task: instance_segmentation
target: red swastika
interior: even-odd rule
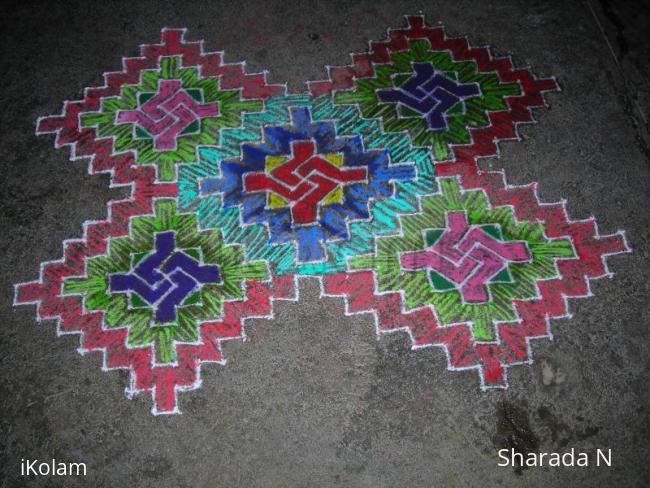
[[[366,168],[341,169],[315,153],[314,141],[300,141],[292,144],[292,158],[271,171],[270,174],[259,172],[247,174],[244,180],[245,190],[249,192],[268,191],[276,194],[290,203],[293,221],[298,224],[308,224],[317,221],[319,204],[332,192],[343,185],[366,180],[367,174]]]

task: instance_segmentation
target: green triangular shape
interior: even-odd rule
[[[139,106],[145,103],[156,95],[156,93],[150,92],[139,92],[137,96],[138,104]]]
[[[201,89],[195,88],[189,88],[191,89],[186,89],[186,91],[194,100],[198,102],[203,103],[203,94]]]
[[[131,294],[131,306],[134,308],[141,308],[145,307],[146,308],[150,306],[146,301],[141,298],[138,294],[134,292],[134,293]]]
[[[461,115],[465,113],[465,105],[463,101],[459,101],[446,111],[446,115],[448,116],[455,115]]]
[[[425,241],[426,247],[430,247],[434,245],[440,238],[444,232],[444,229],[429,229],[425,231]]]
[[[402,73],[395,75],[393,78],[393,82],[394,86],[399,87],[413,77],[413,74],[400,74]]]
[[[135,133],[135,138],[138,139],[152,139],[152,136],[145,130],[139,126],[136,126]]]
[[[499,241],[503,240],[501,229],[500,225],[488,224],[486,225],[482,225],[481,228],[483,230],[490,235],[496,239],[501,240]]]
[[[181,251],[191,257],[197,261],[201,262],[201,255],[199,250],[194,248],[190,248],[192,249],[184,249]]]
[[[430,276],[433,287],[436,291],[448,291],[457,289],[457,285],[451,282],[434,271],[430,271]]]
[[[201,299],[200,292],[197,291],[189,296],[183,301],[183,305],[194,305],[199,304],[201,303]]]
[[[423,117],[421,116],[423,115],[416,111],[402,105],[399,105],[399,115],[402,117]]]
[[[131,269],[133,269],[136,265],[150,254],[150,252],[143,252],[145,253],[141,253],[133,254],[131,256]]]
[[[491,279],[490,283],[496,283],[494,282],[503,283],[512,283],[513,281],[512,277],[507,267],[505,269],[500,272]]]
[[[181,135],[186,134],[199,132],[200,130],[200,123],[199,121],[195,121],[185,128],[181,133]]]

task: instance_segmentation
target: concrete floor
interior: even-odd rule
[[[0,259],[1,477],[0,486],[313,487],[545,486],[649,486],[649,348],[650,170],[647,145],[647,43],[636,37],[648,31],[638,11],[597,1],[416,1],[296,2],[268,0],[264,2],[102,2],[38,7],[21,2],[3,13],[0,159],[2,184]],[[349,52],[364,50],[366,40],[380,38],[387,26],[401,26],[401,14],[425,12],[430,23],[443,22],[451,34],[467,34],[475,44],[491,44],[499,54],[513,52],[517,63],[531,65],[538,76],[556,75],[564,91],[549,96],[550,110],[538,112],[539,125],[521,128],[522,141],[501,144],[502,159],[481,161],[484,168],[505,168],[512,185],[537,181],[546,202],[566,198],[572,218],[596,217],[604,234],[625,228],[633,253],[609,260],[616,277],[592,283],[594,298],[571,303],[573,319],[553,322],[555,340],[534,342],[535,365],[510,369],[510,390],[481,393],[476,372],[448,372],[440,349],[411,351],[407,337],[398,333],[377,341],[370,317],[343,318],[341,300],[319,299],[316,282],[303,282],[301,303],[280,303],[275,321],[257,321],[250,327],[251,342],[226,344],[227,367],[204,367],[202,389],[181,397],[183,416],[151,417],[149,398],[124,399],[127,373],[101,373],[99,355],[79,356],[76,337],[55,338],[54,323],[36,324],[33,307],[12,308],[13,283],[36,279],[39,262],[59,258],[63,239],[79,236],[83,220],[104,218],[106,201],[122,196],[121,190],[109,190],[107,176],[87,176],[85,162],[68,162],[67,151],[54,151],[51,138],[33,136],[36,117],[60,111],[60,101],[80,96],[82,87],[100,84],[102,72],[119,68],[121,55],[136,55],[139,43],[157,41],[162,26],[187,26],[190,39],[205,39],[208,48],[225,49],[227,61],[247,60],[250,71],[270,69],[270,82],[289,82],[290,90],[304,90],[303,81],[323,78],[323,64],[347,64]],[[522,471],[497,466],[497,449],[504,447],[538,451],[613,449],[612,468],[530,468]],[[20,458],[86,462],[87,478],[21,478]],[[605,40],[621,60],[617,64]]]

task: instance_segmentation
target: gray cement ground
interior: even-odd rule
[[[0,158],[2,185],[0,254],[1,482],[0,486],[186,487],[203,486],[347,486],[351,487],[508,486],[646,486],[650,485],[648,393],[650,318],[648,306],[650,243],[648,211],[650,174],[643,119],[647,113],[647,41],[637,37],[648,31],[637,9],[594,2],[509,0],[501,2],[454,1],[260,2],[105,2],[36,6],[21,3],[3,12]],[[37,116],[59,112],[61,100],[79,97],[82,87],[99,84],[102,72],[119,68],[121,55],[136,55],[138,44],[157,40],[161,26],[188,26],[191,39],[205,39],[208,48],[226,48],[228,61],[247,60],[252,70],[271,69],[271,82],[289,81],[291,90],[302,90],[304,80],[323,78],[323,64],[346,64],[348,52],[364,50],[364,40],[380,38],[385,27],[402,25],[401,14],[423,10],[432,24],[442,20],[453,34],[468,34],[475,44],[492,44],[499,53],[514,52],[517,63],[530,64],[539,76],[557,75],[564,92],[550,95],[551,110],[538,112],[540,124],[521,129],[523,141],[502,144],[502,159],[481,162],[485,168],[505,168],[512,184],[540,181],[541,197],[551,202],[566,196],[572,218],[596,217],[605,234],[624,228],[635,253],[610,259],[615,278],[593,283],[594,298],[571,303],[573,319],[553,322],[555,340],[534,343],[535,365],[511,369],[509,391],[480,392],[476,373],[448,373],[441,350],[411,351],[405,335],[391,335],[377,342],[370,317],[344,318],[339,299],[320,300],[314,283],[304,284],[300,304],[279,304],[276,321],[258,321],[250,327],[252,342],[226,345],[227,367],[204,367],[202,390],[181,397],[183,416],[152,418],[149,398],[125,399],[126,373],[101,373],[99,356],[79,357],[76,337],[55,338],[54,323],[36,324],[33,307],[11,308],[13,283],[35,279],[40,261],[60,258],[62,239],[79,236],[83,220],[104,218],[106,201],[122,194],[108,188],[107,177],[88,177],[85,162],[68,162],[66,151],[54,151],[51,138],[32,135]],[[497,467],[497,449],[504,447],[538,451],[613,449],[612,468],[533,468],[522,471]],[[22,457],[87,462],[89,477],[82,479],[20,478]],[[621,61],[617,63],[605,42],[608,38]],[[620,38],[629,46],[623,54]]]

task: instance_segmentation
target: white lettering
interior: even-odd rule
[[[27,460],[27,470],[26,475],[31,475],[29,474],[37,475],[39,475],[38,474],[34,467],[38,460],[32,460],[34,461]]]
[[[563,453],[551,452],[535,452],[523,453],[517,452],[513,449],[501,449],[498,451],[499,461],[497,465],[501,467],[507,466],[538,467],[548,466],[555,467],[588,467],[590,464],[590,459],[591,453],[577,451],[574,447],[568,451]],[[596,457],[596,466],[612,466],[612,457],[611,448],[606,451],[597,448]]]
[[[582,452],[584,453],[579,453],[577,461],[577,466],[583,467],[587,467],[589,463],[589,458],[587,454],[587,453]]]
[[[539,464],[541,467],[544,463],[544,457],[548,455],[548,453],[539,453]]]
[[[509,464],[509,460],[507,456],[503,453],[507,453],[509,451],[506,449],[502,449],[498,451],[498,457],[504,461],[503,464],[500,462],[499,461],[498,466],[508,466]]]
[[[553,452],[555,453],[551,453],[549,461],[549,465],[552,466],[556,467],[560,466],[561,462],[561,456],[557,453]]]
[[[21,476],[45,476],[49,475],[66,476],[87,476],[87,468],[86,464],[82,462],[80,463],[73,462],[69,463],[63,462],[57,462],[56,459],[52,459],[48,462],[39,462],[39,459],[33,460],[21,458]]]
[[[573,448],[571,448],[571,451],[563,454],[562,457],[562,465],[565,466],[574,466],[575,457]]]
[[[523,454],[515,452],[514,449],[511,449],[511,465],[514,466],[523,466],[524,464],[524,459]]]
[[[86,476],[86,464],[84,463],[69,463],[69,473],[67,473],[71,475],[74,474],[74,475],[79,476],[81,475]],[[80,468],[83,468],[83,473],[80,473]],[[75,472],[73,473],[73,468],[75,468]]]
[[[611,449],[608,449],[608,453],[606,458],[605,456],[601,449],[597,449],[597,461],[596,466],[600,466],[601,457],[603,461],[608,467],[611,466]]]
[[[537,457],[536,453],[528,453],[526,460],[526,466],[531,467],[533,467],[537,466]]]

